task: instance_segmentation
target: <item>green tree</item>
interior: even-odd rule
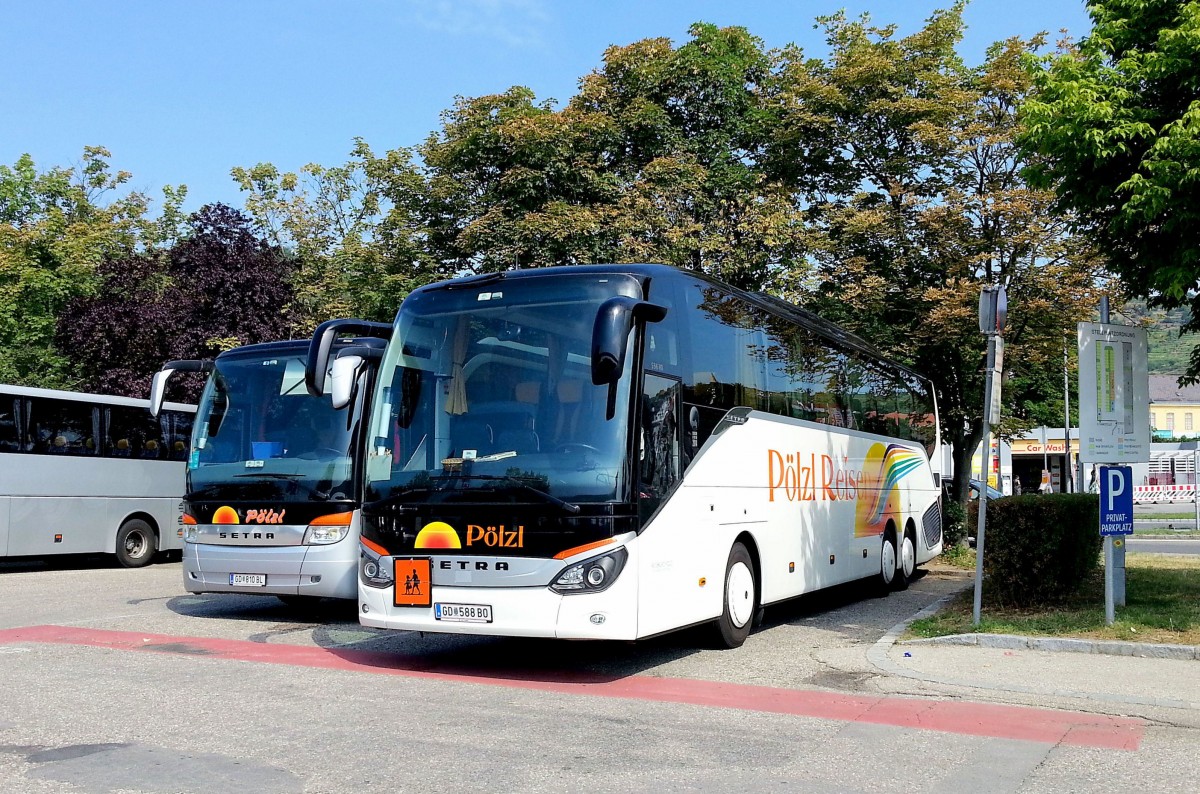
[[[530,89],[515,86],[502,94],[457,99],[454,106],[442,115],[442,130],[430,136],[418,150],[428,170],[429,200],[426,211],[432,253],[450,272],[486,272],[511,268],[586,263],[614,259],[618,237],[613,206],[621,193],[610,164],[617,155],[618,137],[610,119],[601,114],[573,108],[556,111],[552,102],[537,103]]]
[[[759,40],[742,28],[695,24],[687,42],[677,48],[665,37],[607,49],[602,67],[581,80],[579,93],[559,110],[553,102],[537,102],[530,90],[517,86],[502,94],[459,100],[443,117],[443,127],[419,149],[428,171],[430,243],[436,257],[452,270],[490,271],[504,268],[614,261],[663,262],[716,275],[741,286],[757,289],[774,267],[802,267],[802,223],[783,184],[765,179],[756,157],[763,147],[762,82],[770,77],[770,59]]]
[[[167,360],[211,357],[230,347],[286,338],[295,258],[287,258],[278,246],[268,243],[255,233],[249,216],[222,204],[207,205],[184,219],[179,238],[171,246],[107,258],[99,265],[100,284],[95,293],[71,300],[60,318],[56,340],[60,349],[73,360],[73,373],[87,390],[131,396],[145,396],[152,375]],[[201,381],[193,378],[186,399],[196,400]]]
[[[1014,143],[1018,109],[1031,84],[1020,60],[1033,44],[1013,39],[993,46],[982,66],[969,69],[955,52],[962,32],[961,4],[934,14],[920,32],[897,39],[894,26],[874,27],[866,17],[852,21],[840,14],[822,19],[831,53],[828,60],[807,58],[794,47],[783,51],[772,102],[778,128],[765,162],[803,196],[814,241],[815,274],[781,272],[776,287],[871,340],[883,350],[929,376],[937,388],[944,440],[954,444],[957,495],[965,501],[971,454],[981,439],[984,342],[976,321],[977,300],[983,285],[1006,284],[1011,310],[1007,334],[1007,430],[1017,430],[1039,418],[1027,414],[1031,390],[1049,404],[1062,388],[1044,394],[1045,383],[1062,383],[1061,341],[1084,310],[1095,304],[1101,271],[1095,250],[1072,236],[1068,222],[1049,213],[1054,194],[1025,185],[1020,173],[1026,163]]]
[[[149,201],[145,194],[121,191],[132,175],[123,171],[113,172],[109,164],[110,152],[100,147],[85,147],[80,163],[70,168],[57,167],[40,172],[29,155],[21,156],[13,166],[0,166],[0,382],[66,388],[79,382],[73,363],[56,350],[53,340],[58,317],[71,300],[93,293],[99,282],[95,269],[106,257],[119,256],[159,244],[172,235],[186,188],[167,188],[162,216],[152,220],[148,215]]]
[[[1151,298],[1152,304],[1168,308],[1189,305],[1193,311],[1184,331],[1200,331],[1200,291],[1200,246],[1194,233],[1200,218],[1200,2],[1191,0],[1087,0],[1093,30],[1076,45],[1064,44],[1056,54],[1035,62],[1036,90],[1022,108],[1026,132],[1020,142],[1036,157],[1030,176],[1043,186],[1055,188],[1060,208],[1076,214],[1131,292]],[[1192,350],[1189,377],[1200,380],[1200,346]]]
[[[272,242],[288,250],[297,260],[293,303],[290,309],[292,335],[307,335],[321,321],[340,316],[359,316],[369,319],[390,320],[405,295],[414,288],[433,279],[436,273],[427,251],[419,214],[424,205],[425,183],[408,149],[396,149],[377,157],[366,142],[358,138],[347,163],[339,166],[305,165],[299,173],[283,172],[270,163],[232,169],[233,179],[247,194],[246,210]]]

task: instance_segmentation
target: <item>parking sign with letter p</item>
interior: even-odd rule
[[[1100,532],[1101,536],[1118,535],[1133,534],[1133,504],[1132,467],[1115,467],[1101,466],[1100,471]]]

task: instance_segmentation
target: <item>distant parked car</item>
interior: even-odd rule
[[[1005,494],[997,489],[988,485],[985,486],[980,480],[971,479],[969,482],[970,487],[969,500],[974,501],[978,499],[981,487],[986,487],[988,501],[1004,498]],[[976,545],[976,538],[973,533],[967,536],[968,545],[973,549]],[[975,527],[968,527],[968,530],[973,530]]]
[[[988,500],[1003,498],[1005,494],[999,490],[989,485],[985,486],[980,480],[970,479],[970,489],[969,500],[978,500],[981,486],[986,487]]]

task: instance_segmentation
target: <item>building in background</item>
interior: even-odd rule
[[[1191,437],[1200,437],[1200,385],[1182,387],[1178,386],[1178,377],[1174,375],[1149,375],[1149,391],[1152,437],[1154,441],[1171,441]]]

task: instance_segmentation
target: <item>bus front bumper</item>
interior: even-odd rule
[[[356,537],[349,537],[329,545],[270,547],[249,547],[185,543],[183,553],[183,576],[185,588],[190,593],[235,593],[324,597],[352,599],[357,595],[358,542]],[[245,574],[255,578],[263,577],[264,585],[236,585],[231,583],[234,574]]]
[[[601,592],[562,595],[545,587],[466,587],[433,585],[431,593],[431,607],[394,606],[393,588],[376,588],[359,584],[359,620],[364,626],[396,630],[502,636],[536,637],[566,639],[633,640],[637,638],[637,584],[635,571],[626,569],[609,588]],[[463,622],[436,618],[438,604],[446,615],[445,605],[485,606],[490,608],[490,622]]]

